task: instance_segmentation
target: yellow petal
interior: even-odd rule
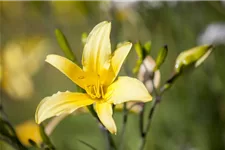
[[[94,101],[86,94],[81,93],[63,92],[57,92],[59,93],[52,95],[54,96],[47,97],[42,100],[38,106],[36,111],[35,118],[36,122],[39,124],[43,121],[51,117],[60,115],[61,114],[65,113],[69,114],[73,112],[75,110],[81,107],[89,105],[94,103]]]
[[[96,103],[96,112],[99,118],[102,123],[112,134],[116,134],[117,131],[115,123],[112,117],[113,112],[112,109],[112,104],[106,103]]]
[[[152,97],[148,92],[146,88],[142,82],[134,78],[132,78],[124,76],[125,77],[119,77],[118,80],[111,84],[107,89],[106,96],[105,94],[105,99],[107,99],[109,103],[112,102],[115,104],[118,104],[129,101],[134,101],[147,102],[153,99],[152,98]]]
[[[109,68],[110,64],[109,57],[110,59],[111,52],[110,35],[111,27],[111,23],[104,21],[95,26],[88,36],[83,52],[82,61],[84,71],[95,72],[99,75],[101,76],[102,74],[101,72]]]
[[[108,83],[108,85],[114,81],[118,74],[124,61],[128,54],[132,46],[132,43],[128,42],[124,42],[126,43],[121,44],[121,46],[116,49],[112,56],[111,61],[111,65],[110,69],[111,69],[113,70],[109,70],[109,73],[107,77],[108,79],[106,83],[106,86]]]
[[[81,68],[71,61],[61,56],[55,55],[48,55],[46,59],[46,61],[55,67],[59,70],[69,78],[75,83],[79,86],[85,89],[85,86],[88,81],[86,81],[90,78],[87,78],[87,73],[84,72]]]

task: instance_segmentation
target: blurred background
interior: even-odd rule
[[[89,33],[93,27],[101,21],[108,20],[112,22],[111,42],[113,50],[118,42],[129,40],[134,43],[139,40],[143,43],[150,40],[152,44],[151,56],[155,58],[159,49],[164,45],[168,44],[169,52],[165,63],[161,68],[161,83],[168,79],[172,73],[176,57],[182,51],[203,44],[212,44],[216,46],[209,58],[197,69],[178,79],[175,84],[163,97],[163,101],[158,107],[154,116],[146,147],[149,150],[225,150],[225,27],[225,1],[191,2],[180,2],[176,1],[166,2],[142,2],[138,1],[126,2],[105,1],[101,2],[79,2],[73,1],[63,2],[49,1],[47,2],[0,2],[0,53],[1,57],[0,61],[1,97],[1,102],[10,121],[16,126],[28,120],[34,120],[34,115],[37,105],[43,98],[59,91],[76,91],[75,85],[66,77],[56,69],[44,62],[46,55],[52,53],[63,55],[58,45],[53,31],[58,28],[63,31],[79,61],[81,60],[82,50],[81,36],[83,32]],[[82,113],[68,116],[56,128],[50,138],[59,150],[86,150],[90,149],[78,140],[82,140],[92,145],[99,150],[105,150],[104,135],[99,131],[97,123],[89,113]],[[128,125],[125,134],[125,141],[124,150],[136,150],[140,142],[138,122],[138,114],[130,113],[128,120]],[[122,75],[134,76],[131,72],[137,58],[134,48],[132,49],[120,73]],[[122,121],[122,112],[116,112],[114,116],[118,129],[118,134],[112,136],[118,145]],[[0,142],[3,149],[13,149],[4,142]]]

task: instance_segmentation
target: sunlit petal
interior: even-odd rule
[[[111,27],[111,23],[104,21],[95,26],[88,36],[86,43],[84,47],[82,59],[83,68],[85,71],[94,72],[101,76],[102,74],[101,72],[104,70],[109,68],[110,64],[109,57],[110,59],[111,52],[110,35]]]
[[[106,83],[107,84],[109,84],[114,81],[114,80],[117,76],[125,59],[130,51],[131,47],[132,47],[132,43],[128,42],[126,42],[121,45],[121,46],[116,49],[112,56],[111,61],[111,68],[109,69],[112,69],[108,71],[108,76],[106,76],[108,79]]]
[[[48,55],[45,61],[49,63],[59,70],[69,78],[75,83],[79,86],[83,88],[85,88],[85,83],[87,83],[89,78],[87,78],[87,73],[84,72],[81,68],[71,61],[61,56],[55,55]]]
[[[102,123],[112,134],[116,134],[117,131],[115,123],[112,117],[113,112],[112,109],[112,104],[106,103],[96,103],[96,111],[99,118]]]
[[[57,92],[59,93],[55,94],[52,96],[44,98],[40,103],[37,108],[35,116],[35,119],[38,124],[47,119],[54,116],[57,116],[64,113],[70,114],[71,113],[75,110],[81,107],[89,105],[94,103],[94,101],[86,94],[81,93],[63,92]]]
[[[113,83],[108,87],[105,97],[108,101],[109,102],[113,102],[114,104],[118,104],[129,101],[134,101],[147,102],[153,99],[152,98],[152,97],[148,92],[146,88],[142,82],[134,78],[126,77],[119,77],[118,80]]]

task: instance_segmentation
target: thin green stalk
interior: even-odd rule
[[[106,129],[105,129],[107,133],[108,140],[110,145],[110,150],[117,150],[116,144],[115,143],[112,137],[110,132]]]
[[[141,137],[141,142],[139,150],[144,150],[144,149],[146,142],[147,138],[147,134],[149,133],[151,125],[152,120],[157,104],[159,104],[162,100],[162,96],[166,90],[170,89],[170,88],[174,82],[180,75],[181,74],[174,74],[160,89],[160,91],[158,92],[154,84],[153,80],[151,80],[152,82],[153,88],[153,92],[154,90],[155,96],[156,96],[149,113],[148,117],[147,126],[146,124],[146,129],[143,133]]]
[[[145,105],[143,105],[141,112],[140,110],[140,114],[139,117],[140,115],[139,120],[140,118],[139,123],[139,127],[141,136],[143,136],[144,132],[144,115],[145,109]]]
[[[48,135],[46,134],[44,125],[42,124],[39,125],[40,130],[40,134],[42,138],[45,150],[46,149],[51,150],[55,150],[55,148],[50,139]]]
[[[125,107],[127,107],[127,103],[125,102],[123,105],[123,122],[121,132],[119,143],[118,146],[119,144],[119,150],[123,150],[124,145],[124,141],[123,141],[126,128],[127,121],[128,117],[128,112],[127,114],[128,109]]]

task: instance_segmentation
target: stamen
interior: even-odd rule
[[[94,86],[93,88],[93,85],[89,85],[89,87],[88,85],[86,91],[88,94],[89,95],[93,98],[96,98]]]
[[[87,94],[91,96],[91,97],[95,99],[95,98],[99,98],[98,99],[104,96],[104,94],[103,85],[101,84],[99,79],[98,79],[96,84],[94,85],[90,85],[86,86],[86,90]]]
[[[104,97],[104,92],[103,85],[100,85],[101,96]]]

